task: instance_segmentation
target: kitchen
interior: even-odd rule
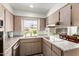
[[[78,28],[79,24],[78,22],[79,16],[78,16],[79,14],[78,12],[79,8],[79,4],[77,3],[0,3],[0,56],[79,56],[79,26]],[[37,13],[35,14],[32,13]],[[47,7],[48,5],[48,9]]]

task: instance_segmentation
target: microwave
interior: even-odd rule
[[[0,20],[0,28],[4,27],[3,26],[3,20]]]

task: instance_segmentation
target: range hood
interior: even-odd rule
[[[47,25],[47,28],[67,28],[67,26],[64,26],[62,22],[58,22],[55,24]]]
[[[59,26],[60,24],[61,26],[61,22],[56,22],[56,24],[47,25],[48,28],[54,28]]]

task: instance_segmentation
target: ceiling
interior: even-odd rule
[[[26,16],[41,16],[39,17],[43,16],[47,16],[46,15],[51,8],[56,4],[54,3],[10,3],[10,5],[14,11],[16,15],[20,15],[23,16],[21,15]],[[35,8],[31,8],[28,6],[33,5],[34,7]]]

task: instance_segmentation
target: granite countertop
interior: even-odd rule
[[[4,51],[8,50],[10,48],[18,41],[19,41],[20,38],[23,38],[21,37],[12,37],[14,38],[9,38],[3,43],[5,43],[4,46]]]
[[[54,45],[59,48],[63,51],[67,51],[79,48],[79,44],[77,43],[72,42],[65,40],[59,38],[59,36],[51,36],[53,37],[46,40],[48,41]],[[46,39],[45,37],[44,39]]]
[[[52,38],[43,37],[43,36],[30,37],[24,38],[26,37],[19,37],[7,38],[9,39],[5,42],[4,49],[5,51],[12,47],[18,40],[22,39],[35,38],[42,38],[48,41],[52,44],[59,48],[63,51],[68,51],[74,49],[79,48],[79,44],[78,43],[74,43],[66,40],[60,39],[58,35],[56,36],[52,36]]]
[[[9,48],[13,47],[14,44],[21,39],[25,39],[36,38],[42,38],[42,36],[35,36],[33,37],[19,37],[7,38],[5,42],[3,43],[5,43],[4,46],[4,51],[8,50]]]

